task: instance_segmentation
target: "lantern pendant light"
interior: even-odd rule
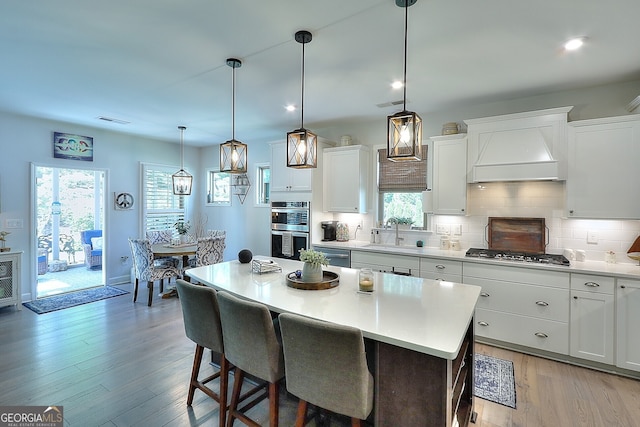
[[[304,128],[304,60],[305,44],[312,40],[312,34],[308,31],[303,30],[295,33],[295,40],[302,45],[302,79],[301,120],[301,124],[300,128],[287,133],[287,167],[298,168],[317,168],[317,135]]]
[[[184,126],[178,126],[180,133],[181,155],[181,168],[179,171],[172,175],[173,193],[175,195],[190,195],[191,191],[193,178],[190,174],[185,171],[183,167],[184,153],[184,132],[187,128]]]
[[[408,7],[414,4],[418,0],[396,0],[396,5],[405,9],[404,51],[403,99],[403,111],[399,112],[388,117],[388,124],[387,158],[392,161],[420,161],[422,158],[422,119],[414,112],[406,111],[406,85],[407,63],[407,37],[408,15]]]
[[[235,69],[241,67],[242,63],[239,59],[233,58],[228,58],[225,63],[233,69],[232,78],[232,139],[220,145],[220,171],[234,173],[247,173],[247,158],[248,154],[247,145],[235,139]]]

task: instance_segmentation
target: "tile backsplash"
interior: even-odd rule
[[[530,217],[545,218],[545,223],[549,230],[549,240],[546,252],[560,254],[564,249],[585,250],[587,260],[603,261],[608,251],[616,252],[617,263],[636,263],[626,256],[626,252],[640,232],[640,220],[593,220],[564,218],[565,182],[537,181],[535,182],[503,182],[476,184],[469,184],[467,191],[467,216],[452,216],[434,215],[432,219],[432,229],[437,230],[437,224],[448,224],[450,229],[455,225],[461,225],[462,234],[459,238],[463,250],[473,247],[486,247],[485,230],[489,217]],[[438,247],[440,236],[434,232],[426,239],[425,246]]]

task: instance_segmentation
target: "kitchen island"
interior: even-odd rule
[[[316,319],[359,328],[365,337],[369,363],[375,379],[374,410],[370,419],[376,426],[410,425],[415,426],[444,426],[467,425],[473,416],[473,315],[481,288],[476,286],[380,273],[374,273],[375,289],[373,293],[358,293],[358,271],[350,268],[330,267],[324,268],[339,275],[339,286],[324,290],[301,290],[287,286],[286,274],[302,268],[302,262],[279,259],[275,259],[282,268],[282,272],[260,274],[252,272],[252,265],[232,261],[191,269],[187,273],[193,280],[266,305],[275,313],[290,312]]]

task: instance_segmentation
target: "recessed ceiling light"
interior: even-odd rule
[[[403,87],[403,82],[401,81],[394,81],[391,85],[392,88],[395,89],[399,89]]]
[[[296,110],[296,109],[295,105],[293,105],[289,104],[291,105],[286,105],[285,108],[287,111],[292,112]]]
[[[579,38],[574,38],[567,41],[564,45],[565,50],[571,51],[576,50],[582,47],[584,44],[586,38],[584,37],[577,37]]]

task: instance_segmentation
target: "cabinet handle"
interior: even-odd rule
[[[627,287],[625,285],[621,285],[620,288],[624,289]]]
[[[439,281],[446,281],[442,278],[437,278],[434,280]]]
[[[540,338],[547,338],[548,336],[548,335],[542,332],[536,332],[534,335]]]
[[[579,298],[577,296],[573,296],[573,299],[577,300]]]
[[[484,321],[480,321],[477,323],[481,326],[488,326],[490,325],[486,322]]]
[[[435,269],[444,270],[446,267],[444,265],[439,264],[435,266],[437,268]]]
[[[488,297],[491,295],[485,292],[481,292],[480,295],[482,297]]]
[[[549,305],[547,302],[543,301],[536,301],[536,305],[543,306],[545,307]]]
[[[587,282],[585,282],[584,285],[588,287],[599,287],[600,285],[598,283],[591,281]]]

